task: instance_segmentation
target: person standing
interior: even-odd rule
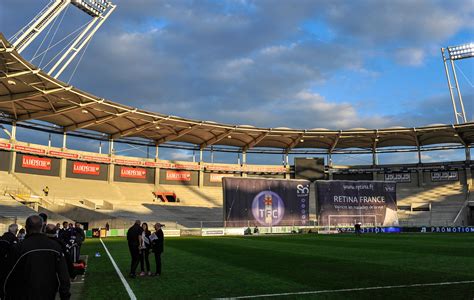
[[[8,231],[3,234],[2,239],[7,241],[11,245],[18,243],[17,233],[18,231],[18,225],[16,224],[12,224],[8,226]]]
[[[142,244],[140,248],[140,267],[141,271],[140,276],[144,276],[147,274],[148,276],[152,275],[150,269],[149,255],[151,247],[150,238],[151,232],[149,231],[147,223],[143,223],[142,226],[143,231],[142,234]]]
[[[127,236],[128,245],[131,257],[131,262],[130,275],[131,279],[136,277],[136,270],[138,266],[140,259],[140,247],[142,244],[142,236],[143,230],[141,226],[141,220],[136,220],[133,226],[128,229]]]
[[[75,241],[77,245],[77,250],[73,261],[78,263],[80,256],[81,247],[85,239],[85,235],[80,223],[76,222],[75,225],[75,230],[74,230],[76,238]]]
[[[152,240],[152,249],[154,253],[156,265],[156,272],[152,275],[157,276],[161,276],[162,270],[161,255],[164,251],[164,235],[162,230],[163,224],[159,223],[154,224],[155,232],[150,236],[150,240]]]
[[[4,292],[4,299],[34,299],[43,300],[54,299],[59,291],[60,300],[67,300],[71,297],[70,290],[70,281],[66,263],[62,250],[59,244],[49,239],[46,235],[42,233],[43,225],[43,220],[39,215],[34,215],[27,218],[26,223],[26,230],[27,234],[25,240],[17,247],[17,254],[18,258],[14,266],[5,279]]]
[[[8,227],[8,231],[3,234],[0,238],[0,299],[3,299],[3,286],[5,279],[7,275],[11,269],[15,261],[16,256],[14,250],[17,245],[18,241],[16,235],[18,228],[18,224],[12,224]]]

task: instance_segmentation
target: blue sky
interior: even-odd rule
[[[408,127],[454,122],[440,51],[441,47],[474,41],[474,1],[436,1],[303,1],[175,1],[117,0],[117,10],[95,36],[71,81],[73,85],[108,99],[157,112],[226,123],[273,127],[346,129],[355,127],[378,128],[400,125]],[[29,21],[48,1],[29,0],[1,0],[0,5],[0,29],[8,38]],[[474,58],[456,62],[459,79],[469,121],[474,118]],[[70,7],[58,36],[69,33],[88,19],[74,7]],[[25,52],[25,57],[31,58],[41,38]],[[189,159],[189,153],[169,154]],[[62,79],[67,81],[70,74],[65,74]]]

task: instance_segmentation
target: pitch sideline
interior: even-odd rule
[[[418,287],[431,286],[456,285],[457,284],[467,284],[474,283],[474,280],[470,280],[468,281],[445,282],[433,283],[425,283],[413,284],[401,285],[379,286],[370,287],[352,288],[343,289],[327,290],[314,291],[298,292],[293,292],[272,294],[268,294],[254,295],[233,297],[215,298],[213,299],[248,299],[253,298],[276,297],[282,296],[303,295],[324,294],[328,293],[349,292],[354,291],[377,290],[383,289],[404,288]]]
[[[101,242],[113,265],[129,296],[131,300],[138,300],[133,292],[133,291],[121,272],[116,263],[105,244],[100,237],[100,242]]]

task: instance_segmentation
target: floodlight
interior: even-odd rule
[[[111,6],[111,2],[107,0],[72,0],[71,3],[77,7],[93,17],[97,17],[102,16],[109,6]]]
[[[465,44],[456,46],[452,46],[445,48],[441,48],[442,57],[443,59],[448,86],[449,91],[453,107],[455,118],[456,123],[459,124],[460,120],[464,123],[468,122],[465,111],[461,93],[459,87],[459,85],[455,68],[455,61],[458,60],[474,57],[474,44],[473,42]],[[453,75],[455,86],[452,85],[447,63],[447,61],[450,61],[452,75]],[[459,106],[460,104],[460,112],[458,109],[458,105],[453,93],[453,89],[457,91]]]
[[[467,58],[474,57],[474,43],[468,43],[470,44],[466,44],[457,46],[446,47],[449,55],[449,59],[454,60],[464,59]]]

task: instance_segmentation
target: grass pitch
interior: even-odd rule
[[[367,234],[357,237],[351,234],[329,235],[302,235],[233,237],[194,237],[166,238],[163,259],[163,277],[128,278],[130,259],[125,238],[109,238],[104,241],[138,299],[184,299],[229,297],[339,289],[465,281],[474,280],[474,234]],[[411,287],[301,295],[280,296],[275,298],[299,299],[474,299],[474,282],[466,284]],[[90,257],[82,299],[128,299],[128,295],[99,240],[89,238],[81,251]],[[150,254],[150,262],[154,272],[154,258]],[[99,258],[94,257],[96,251],[103,255]]]

